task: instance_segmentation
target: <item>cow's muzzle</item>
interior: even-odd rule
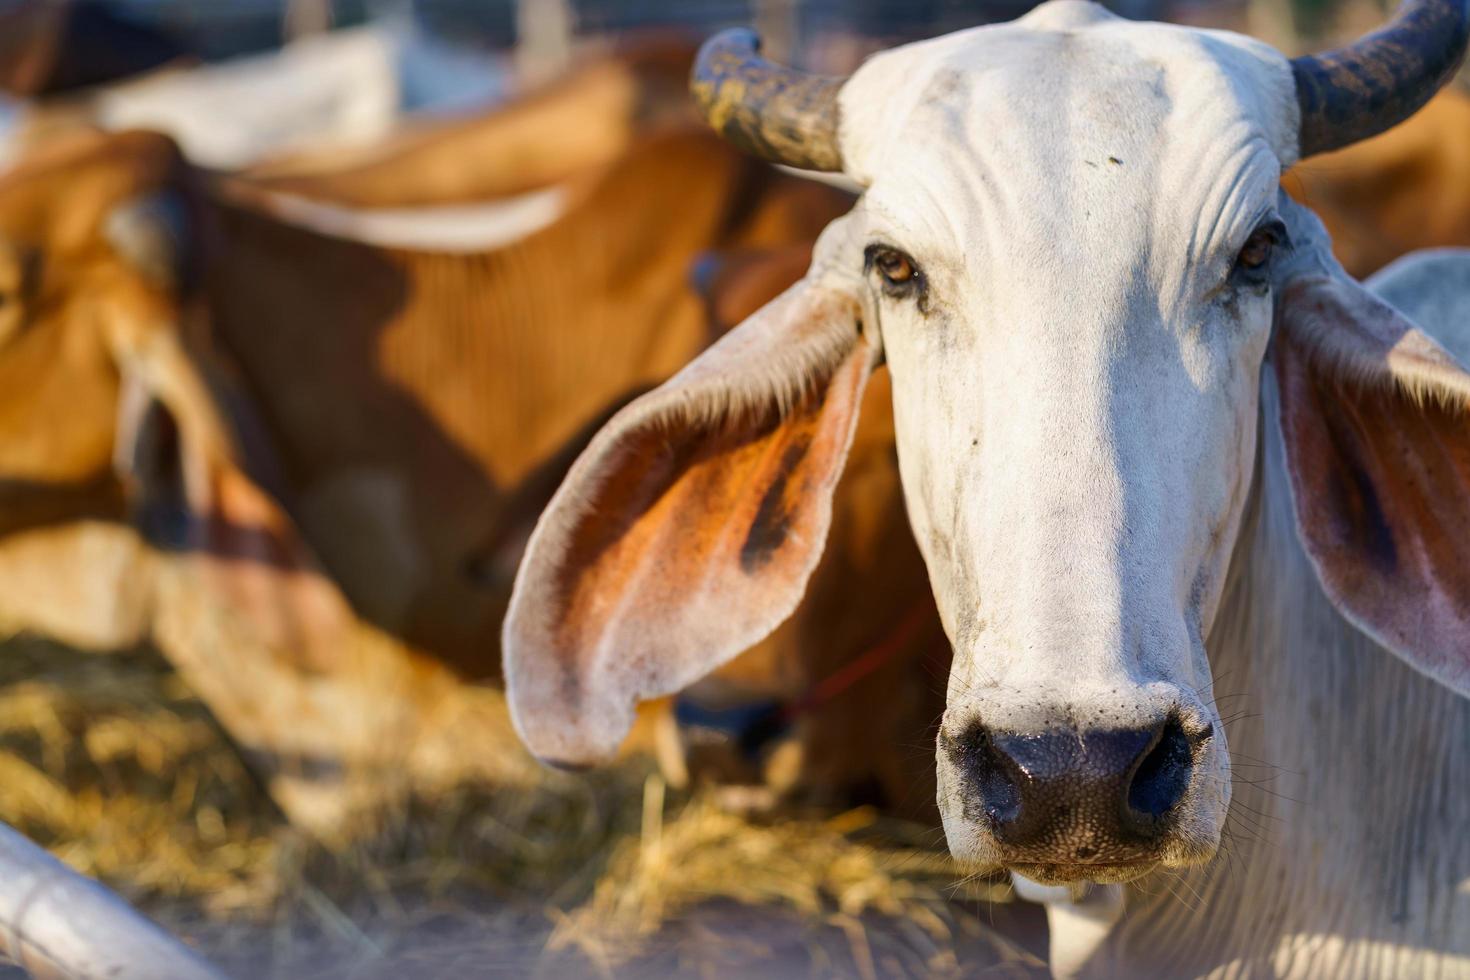
[[[1212,725],[1190,725],[1175,711],[1141,726],[1084,730],[1065,728],[1026,733],[992,729],[981,720],[972,721],[954,734],[941,732],[941,745],[958,780],[964,818],[987,834],[1001,863],[1037,881],[1050,884],[1069,881],[1121,881],[1140,876],[1160,863],[1197,770],[1196,761],[1213,735]]]

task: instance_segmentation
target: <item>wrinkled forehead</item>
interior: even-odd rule
[[[870,187],[892,177],[926,182],[1000,180],[1011,184],[1064,182],[1088,167],[1129,167],[1137,182],[1156,181],[1162,169],[1173,175],[1216,171],[1242,165],[1251,153],[1270,156],[1272,166],[1290,164],[1296,153],[1298,117],[1289,62],[1271,47],[1238,35],[1120,19],[1092,4],[1065,2],[1045,5],[1017,22],[970,30],[889,51],[872,59],[852,77],[841,93],[843,156],[853,176]]]

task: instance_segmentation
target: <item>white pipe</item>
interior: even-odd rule
[[[7,957],[35,977],[74,980],[223,980],[222,974],[100,884],[73,871],[6,825],[0,822],[0,959]]]

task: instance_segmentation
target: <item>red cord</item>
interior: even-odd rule
[[[787,724],[805,713],[828,703],[874,672],[905,649],[917,636],[924,626],[932,608],[926,596],[917,602],[893,630],[879,642],[832,674],[814,684],[808,691],[782,709],[780,718]]]

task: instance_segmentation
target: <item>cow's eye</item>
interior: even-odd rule
[[[891,285],[902,285],[911,281],[917,274],[911,259],[902,253],[892,250],[882,250],[875,259],[875,266],[886,281]]]
[[[1248,269],[1258,269],[1265,265],[1270,259],[1275,243],[1269,235],[1258,232],[1249,239],[1239,255],[1239,264]]]
[[[1257,228],[1247,240],[1238,255],[1235,267],[1238,273],[1249,279],[1260,279],[1264,277],[1269,268],[1271,261],[1280,247],[1287,244],[1287,236],[1284,224],[1278,221],[1272,221]]]
[[[874,245],[868,248],[866,255],[867,267],[878,274],[885,293],[895,297],[907,297],[922,289],[923,275],[912,258],[902,251],[888,246]]]

